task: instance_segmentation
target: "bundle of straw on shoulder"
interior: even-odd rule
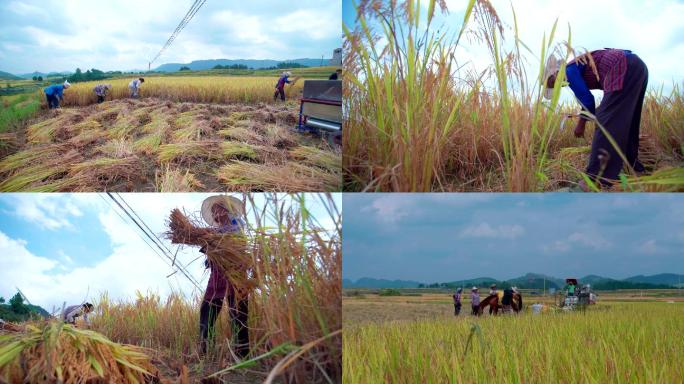
[[[169,225],[169,230],[165,235],[175,244],[185,244],[203,247],[210,262],[218,267],[237,289],[247,284],[246,270],[252,266],[252,259],[248,250],[247,239],[245,235],[240,233],[220,233],[213,229],[196,225],[178,209],[173,209],[170,214]]]

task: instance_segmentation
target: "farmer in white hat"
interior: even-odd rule
[[[98,104],[104,102],[104,101],[109,90],[111,90],[112,86],[111,84],[97,84],[93,89],[93,90],[97,97],[97,102]]]
[[[600,185],[609,188],[618,178],[623,166],[622,153],[633,170],[638,173],[645,172],[643,164],[638,159],[639,136],[641,115],[648,78],[648,69],[644,62],[635,54],[628,50],[606,48],[581,55],[566,65],[566,77],[569,85],[585,113],[590,113],[590,117],[580,117],[574,131],[576,137],[583,137],[587,120],[595,118],[597,123],[603,127],[616,143],[617,148],[612,144],[606,134],[597,126],[594,132],[591,152],[586,172],[589,177]],[[551,98],[560,66],[559,60],[552,56],[547,63],[543,78],[545,87],[544,97]],[[596,108],[594,96],[589,90],[598,89],[603,91],[604,95],[600,105]],[[584,191],[589,190],[585,182],[581,181],[580,186]]]
[[[45,93],[49,109],[53,109],[60,108],[60,101],[64,100],[63,94],[64,90],[69,88],[71,85],[67,80],[62,84],[54,84],[44,88],[44,93]]]
[[[480,301],[479,290],[475,285],[471,290],[471,303],[472,315],[479,316],[479,309]]]
[[[133,98],[137,98],[139,95],[139,89],[142,84],[145,80],[141,76],[140,78],[132,80],[128,85],[130,93],[130,97]]]
[[[237,297],[235,289],[228,281],[218,266],[213,265],[208,258],[205,262],[205,267],[211,271],[208,283],[200,309],[200,331],[201,341],[200,345],[201,353],[206,353],[209,340],[213,339],[215,322],[222,308],[224,299],[226,299],[232,326],[235,344],[235,351],[238,356],[243,357],[247,356],[249,352],[249,334],[247,326],[248,314],[248,297]],[[202,218],[219,233],[239,233],[244,231],[245,225],[245,211],[243,202],[237,198],[225,195],[215,195],[204,200],[201,209]],[[207,250],[204,246],[200,251],[206,254]]]
[[[285,101],[285,92],[284,90],[285,84],[289,84],[293,82],[288,79],[293,75],[290,71],[287,71],[283,72],[278,81],[276,85],[274,94],[273,98],[275,102],[276,101],[279,95],[282,101]]]

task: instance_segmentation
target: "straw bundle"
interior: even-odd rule
[[[229,233],[218,233],[215,229],[199,226],[199,220],[192,221],[177,209],[172,209],[168,224],[169,230],[165,235],[175,244],[184,244],[200,246],[204,249],[210,262],[218,267],[236,290],[240,294],[245,294],[254,286],[249,280],[246,272],[252,265],[252,258],[248,250],[246,238],[243,234]]]
[[[55,383],[161,383],[157,369],[150,362],[149,357],[136,347],[114,343],[97,332],[79,329],[71,325],[54,321],[38,326],[30,325],[26,326],[26,332],[13,333],[0,336],[0,381],[6,382]]]

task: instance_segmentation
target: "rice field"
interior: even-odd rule
[[[145,81],[140,88],[140,97],[152,97],[177,102],[214,103],[252,103],[273,101],[273,92],[279,77],[251,76],[195,76],[191,77],[179,76],[172,76],[166,77],[155,76],[145,77]],[[106,100],[124,99],[130,96],[128,85],[134,78],[120,78],[76,83],[64,92],[65,106],[87,106],[95,103],[97,98],[92,89],[98,84],[111,84],[112,88]],[[287,99],[293,99],[301,95],[303,81],[297,81],[291,85],[286,85],[286,95]]]
[[[249,103],[209,104],[194,102],[175,102],[158,98],[110,100],[104,103],[46,112],[29,122],[25,129],[17,129],[3,136],[13,149],[0,160],[0,191],[150,191],[167,192],[219,190],[224,191],[333,191],[341,189],[341,149],[332,147],[322,138],[292,132],[298,117],[296,106],[291,103],[280,104],[256,102]],[[179,92],[211,91],[211,86],[204,90],[191,88],[171,88]],[[80,84],[70,89],[72,97],[76,97]]]
[[[445,2],[405,0],[400,2],[359,2],[357,23],[353,29],[345,27],[345,60],[344,95],[346,115],[343,136],[344,191],[392,191],[415,192],[442,191],[553,191],[577,185],[580,180],[589,181],[584,174],[594,128],[591,122],[583,138],[574,138],[573,129],[576,118],[566,118],[580,109],[575,105],[560,102],[561,81],[557,82],[552,99],[546,102],[542,97],[543,61],[536,71],[528,72],[526,63],[537,63],[555,53],[568,61],[576,55],[571,34],[562,35],[563,26],[549,24],[549,31],[537,41],[519,41],[517,20],[501,20],[495,7],[487,0],[468,0],[464,19],[450,17],[457,34],[446,33],[439,22],[431,22],[437,13],[447,11]],[[684,84],[675,83],[669,92],[663,92],[660,84],[651,84],[643,107],[639,156],[648,171],[640,176],[628,168],[612,191],[683,191],[684,186]],[[460,60],[457,51],[466,41],[487,47],[490,67],[478,72],[461,69],[468,63]]]
[[[454,317],[449,294],[437,296],[385,298],[369,295],[365,298],[345,298],[343,304],[344,327],[343,346],[343,383],[350,383],[445,383],[495,382],[500,383],[602,383],[606,382],[669,383],[679,382],[684,374],[684,367],[676,358],[684,352],[684,346],[678,336],[684,324],[684,302],[680,299],[667,299],[647,301],[626,301],[616,298],[591,306],[584,312],[567,312],[550,310],[538,315],[531,314],[528,310],[519,315],[473,317],[468,315],[469,302],[465,302],[460,317]],[[528,306],[536,299],[525,299]],[[385,303],[378,309],[378,302]]]

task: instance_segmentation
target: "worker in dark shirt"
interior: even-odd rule
[[[570,87],[584,111],[591,113],[610,135],[635,172],[644,172],[644,167],[638,159],[639,134],[641,115],[648,79],[648,69],[644,62],[635,54],[628,50],[616,49],[602,49],[578,57],[566,66],[566,76]],[[609,187],[616,181],[623,166],[623,160],[604,132],[597,126],[594,133],[591,152],[586,172],[590,178],[605,187]],[[559,68],[558,62],[554,59],[548,61],[544,76],[546,88],[544,96],[550,99]],[[583,137],[587,119],[581,116],[574,131],[576,137]],[[600,105],[597,109],[591,89],[603,90],[604,95]],[[588,191],[587,185],[582,180],[579,185],[583,190]]]
[[[341,80],[342,73],[342,69],[337,69],[336,72],[335,72],[329,76],[329,80]]]

